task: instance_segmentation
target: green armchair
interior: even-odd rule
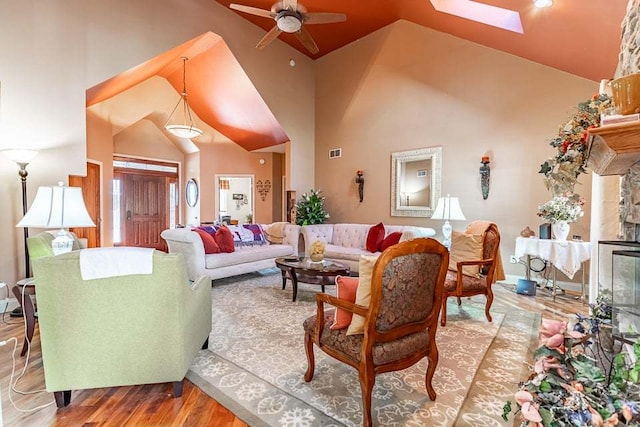
[[[80,250],[52,257],[41,257],[33,260],[33,270],[37,285],[38,312],[46,390],[54,393],[58,407],[68,406],[71,399],[71,390],[153,383],[172,382],[174,397],[181,397],[184,377],[199,349],[206,348],[211,327],[211,280],[205,277],[189,283],[184,259],[181,254],[153,253],[153,274],[137,274],[89,280],[82,280],[80,264]]]

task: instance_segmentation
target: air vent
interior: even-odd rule
[[[335,148],[337,149],[333,149],[329,150],[329,159],[332,159],[341,157],[341,148]]]

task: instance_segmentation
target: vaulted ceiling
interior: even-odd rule
[[[345,22],[304,26],[320,48],[317,54],[310,54],[293,34],[281,33],[279,38],[312,58],[319,58],[393,22],[402,19],[596,81],[614,76],[620,45],[620,26],[626,10],[626,0],[556,0],[550,8],[537,9],[530,0],[302,0],[307,13],[329,12],[342,13],[347,17]],[[141,107],[136,114],[103,102],[154,76],[163,77],[179,94],[182,90],[182,55],[190,58],[187,64],[188,81],[198,83],[189,85],[189,101],[198,118],[230,140],[249,150],[280,146],[290,140],[223,40],[213,33],[206,33],[87,90],[87,105],[93,112],[113,121],[116,116],[124,117],[113,127],[116,132],[142,119],[151,119],[160,129],[176,100],[176,93],[171,93],[171,102],[166,111],[148,111]],[[275,24],[274,19],[235,11],[238,15],[269,31]],[[235,0],[240,4],[267,10],[271,10],[273,0]],[[227,8],[230,0],[215,0]],[[266,45],[261,53],[268,56],[270,46]],[[283,0],[289,6],[296,0]]]
[[[540,9],[534,7],[533,0],[301,0],[308,13],[333,12],[346,14],[347,18],[345,22],[304,26],[315,41],[319,49],[318,54],[310,54],[293,34],[282,33],[279,38],[312,58],[318,58],[359,39],[397,20],[402,19],[546,65],[561,70],[596,81],[614,76],[620,44],[620,25],[626,10],[627,0],[555,0],[551,7]],[[276,1],[270,0],[215,0],[226,7],[233,3],[269,10]],[[237,14],[268,31],[275,25],[275,20],[236,11]],[[522,32],[501,28],[494,25],[513,26],[513,20],[519,18]]]

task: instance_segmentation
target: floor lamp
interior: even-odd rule
[[[21,181],[23,216],[27,213],[27,179],[28,173],[26,168],[29,163],[38,153],[36,150],[13,149],[2,150],[2,153],[8,159],[13,161],[18,165],[19,169],[18,173]],[[25,278],[30,277],[30,263],[27,246],[28,228],[24,228],[24,243],[25,265]]]

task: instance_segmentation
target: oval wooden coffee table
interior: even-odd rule
[[[276,266],[281,269],[283,283],[281,288],[284,290],[286,286],[286,280],[290,278],[293,288],[293,294],[292,301],[296,302],[298,286],[298,282],[320,285],[323,293],[326,285],[333,285],[335,282],[335,277],[339,275],[347,276],[351,273],[349,266],[335,261],[312,262],[308,259],[304,259],[293,257],[282,257],[275,260]]]

